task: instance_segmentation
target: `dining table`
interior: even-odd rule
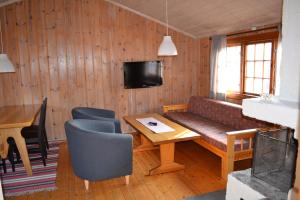
[[[15,142],[25,169],[28,175],[32,176],[32,169],[27,149],[25,140],[21,133],[22,128],[30,126],[33,124],[40,110],[41,105],[33,104],[35,105],[17,105],[1,106],[0,109],[0,154],[1,158],[5,159],[8,154],[9,143],[8,145],[7,140],[11,136]]]

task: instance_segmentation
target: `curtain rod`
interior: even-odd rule
[[[279,29],[277,28],[281,25],[279,24],[280,25],[276,25],[268,27],[262,28],[255,30],[251,30],[238,32],[225,35],[228,37],[238,35],[249,33],[257,32],[260,31],[274,29]]]

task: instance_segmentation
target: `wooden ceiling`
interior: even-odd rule
[[[281,22],[282,10],[282,0],[168,0],[168,4],[169,22],[170,26],[176,30],[196,38],[229,33],[244,30],[248,30],[254,27],[260,27],[277,24]],[[162,23],[165,23],[165,0],[106,0],[108,1],[138,14]]]
[[[22,0],[0,0],[0,7],[1,7],[17,2]]]

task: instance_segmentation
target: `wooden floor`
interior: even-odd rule
[[[90,200],[96,199],[121,200],[146,200],[150,199],[163,200],[184,199],[188,197],[225,188],[226,184],[220,177],[221,160],[216,156],[193,142],[182,142],[176,144],[175,160],[180,163],[185,164],[186,168],[181,171],[159,175],[151,176],[147,176],[148,170],[159,164],[159,150],[144,152],[140,152],[134,153],[133,174],[130,178],[130,183],[127,187],[125,184],[125,178],[117,178],[105,181],[91,182],[89,191],[86,193],[83,181],[74,175],[70,163],[70,159],[66,143],[60,144],[60,149],[58,165],[57,184],[57,190],[48,192],[40,192],[29,195],[25,195],[17,197],[5,198],[11,200],[34,200],[49,199],[62,200],[66,199],[71,200],[81,199]],[[236,167],[243,168],[249,166],[249,162],[239,162]],[[135,138],[135,145],[139,142]]]

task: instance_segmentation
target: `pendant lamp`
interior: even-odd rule
[[[167,23],[166,30],[166,34],[163,38],[163,40],[159,47],[158,52],[158,56],[173,56],[178,55],[176,47],[172,40],[171,36],[168,35],[168,14],[167,9],[168,3],[167,5],[167,0],[166,1],[166,7],[165,5],[166,13],[166,25]]]
[[[9,60],[8,55],[3,53],[3,44],[2,35],[1,20],[0,22],[0,26],[1,42],[1,46],[0,63],[0,73],[4,73],[15,72],[15,68],[11,61]]]

